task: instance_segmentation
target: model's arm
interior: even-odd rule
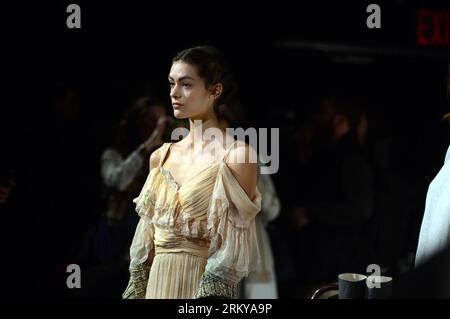
[[[243,145],[231,150],[229,154],[227,164],[237,181],[242,188],[246,193],[248,197],[252,200],[256,197],[256,188],[258,173],[258,166],[257,162],[253,163],[250,162],[251,154],[255,151],[247,145]],[[245,164],[238,161],[229,160],[234,158],[239,159],[245,158]]]
[[[154,255],[154,246],[153,242],[154,234],[154,226],[145,219],[141,218],[136,228],[135,234],[130,249],[130,264],[129,269],[130,273],[130,277],[128,285],[122,296],[125,299],[144,299],[146,291],[150,268],[152,264]],[[150,171],[159,164],[159,150],[157,150],[150,156]]]

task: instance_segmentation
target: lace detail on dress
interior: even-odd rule
[[[136,204],[136,211],[138,215],[149,223],[174,231],[174,233],[187,237],[191,237],[204,239],[208,237],[206,213],[195,216],[184,212],[179,200],[176,186],[162,181],[166,177],[162,175],[165,170],[160,170],[161,174],[156,174],[159,172],[152,172],[152,176],[149,176],[149,181],[142,190],[140,195],[132,201]],[[158,195],[163,198],[155,198],[153,188],[158,188]]]
[[[237,284],[232,284],[225,282],[219,277],[210,273],[206,272],[203,273],[201,281],[195,297],[196,299],[205,298],[223,298],[232,299],[237,296]]]
[[[127,287],[122,295],[122,299],[144,299],[145,297],[149,275],[150,267],[149,263],[147,261],[130,270],[130,276],[129,281]]]
[[[164,168],[164,167],[161,166],[159,167],[161,172],[169,182],[170,185],[177,191],[178,191],[180,187],[176,181],[173,178],[169,171]]]

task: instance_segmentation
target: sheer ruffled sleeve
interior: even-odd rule
[[[146,221],[145,219],[141,219],[137,226],[130,250],[130,256],[131,260],[129,268],[130,273],[130,277],[128,285],[123,295],[123,298],[128,299],[143,299],[145,296],[148,278],[150,269],[154,254],[153,242],[154,226]]]
[[[232,298],[236,296],[236,288],[241,279],[247,276],[256,264],[260,262],[260,257],[256,238],[255,223],[255,217],[261,208],[261,194],[257,188],[256,197],[252,201],[242,188],[226,164],[222,164],[218,175],[208,210],[208,231],[211,242],[208,260],[196,296],[198,298]]]
[[[153,214],[153,206],[149,197],[148,190],[149,179],[148,178],[139,196],[132,201],[136,204],[136,210],[141,218],[136,228],[132,243],[130,247],[130,264],[129,269],[130,273],[130,277],[128,285],[122,296],[125,299],[144,299],[146,291],[150,268],[153,261],[154,253],[154,245],[153,241],[154,237],[154,226],[147,217]]]

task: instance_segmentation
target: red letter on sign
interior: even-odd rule
[[[422,10],[418,12],[417,16],[418,20],[417,35],[417,41],[419,45],[427,45],[428,43],[426,37],[424,33],[428,28],[428,27],[425,22],[425,19],[428,14],[428,12],[424,10]]]
[[[440,12],[434,12],[432,16],[433,26],[433,33],[432,31],[433,36],[431,38],[430,44],[443,44],[443,41],[441,35],[441,24],[444,13]]]
[[[444,39],[444,43],[448,45],[450,45],[450,34],[449,36],[450,28],[450,12],[447,12],[445,18],[445,24]]]

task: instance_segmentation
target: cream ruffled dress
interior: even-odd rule
[[[236,143],[230,147],[220,161],[211,164],[180,186],[175,181],[169,171],[162,167],[172,143],[166,143],[157,150],[161,153],[159,165],[151,170],[140,194],[134,201],[140,218],[130,250],[130,270],[148,262],[150,269],[146,288],[145,298],[175,298],[180,299],[221,295],[231,297],[238,283],[260,260],[255,230],[255,217],[261,207],[261,194],[257,188],[255,199],[251,200],[236,179],[224,160],[229,151]]]

